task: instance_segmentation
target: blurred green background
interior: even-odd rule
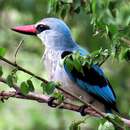
[[[40,19],[48,17],[59,17],[54,14],[48,14],[48,0],[0,0],[0,47],[5,47],[7,50],[6,57],[12,61],[14,61],[14,53],[20,41],[25,40],[21,47],[17,56],[17,63],[20,65],[45,78],[47,77],[44,67],[41,61],[41,58],[44,51],[44,46],[42,45],[40,40],[35,37],[22,35],[11,31],[10,28],[17,25],[32,24],[36,23]],[[78,113],[73,112],[65,110],[62,111],[50,108],[45,104],[41,104],[36,102],[17,99],[10,99],[4,103],[0,102],[0,130],[62,130],[67,130],[72,121],[82,118]],[[111,58],[108,59],[102,67],[103,67],[106,75],[110,81],[116,93],[117,97],[117,104],[120,110],[123,115],[128,116],[130,111],[130,78],[130,74],[129,63],[124,61],[120,62]],[[110,41],[104,36],[96,35],[95,37],[93,34],[93,27],[91,23],[91,17],[82,11],[78,14],[68,15],[63,19],[68,25],[71,28],[74,39],[82,46],[89,50],[91,52],[98,49],[103,48],[110,48]],[[123,1],[119,0],[116,5],[119,11],[115,20],[117,24],[122,25],[125,18],[128,19],[124,21],[130,21],[130,1]],[[88,118],[87,123],[88,127],[95,130],[99,124],[99,120],[95,118]],[[10,72],[12,68],[8,66],[4,63],[0,61],[0,63],[4,68],[4,77],[6,77]],[[18,72],[19,83],[31,77],[21,72]],[[34,83],[37,88],[37,92],[41,90],[39,82],[33,79]],[[9,87],[0,83],[0,90],[7,89]]]

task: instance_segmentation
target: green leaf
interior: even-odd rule
[[[8,75],[6,80],[7,84],[11,87],[13,87],[13,76],[12,75]]]
[[[115,130],[113,124],[107,121],[103,124],[100,124],[98,128],[98,130]]]
[[[0,78],[3,74],[2,65],[1,67],[0,65]]]
[[[130,48],[126,48],[123,52],[121,58],[122,59],[124,59],[129,62],[130,60]]]
[[[55,82],[52,81],[48,83],[46,87],[46,93],[49,95],[53,93],[55,89],[56,85],[57,86]]]
[[[79,0],[75,0],[75,2],[73,4],[74,12],[78,13],[76,14],[80,13],[80,11],[81,1]]]
[[[16,72],[19,70],[16,68],[12,70],[10,75],[12,76],[13,83],[17,83],[18,76],[17,78]]]
[[[52,81],[51,81],[46,84],[43,82],[42,81],[41,86],[43,89],[43,94],[44,92],[49,95],[53,93],[55,89],[56,88],[60,86],[60,84]]]
[[[28,88],[29,86],[29,91],[34,92],[35,90],[33,83],[31,80],[27,80]]]
[[[106,116],[111,122],[112,120],[112,122],[115,127],[117,127],[117,126],[124,129],[124,123],[122,119],[120,119],[122,118],[117,115],[109,114],[107,114]]]
[[[43,82],[42,81],[41,86],[43,90],[43,95],[46,91],[47,84]]]
[[[103,124],[100,123],[99,127],[98,125],[98,130],[103,130]]]
[[[80,124],[85,122],[86,119],[82,119],[84,120],[74,121],[73,121],[69,128],[69,130],[80,130]]]
[[[0,48],[0,56],[2,56],[2,58],[5,54],[6,53],[6,49],[4,48]]]
[[[67,11],[67,7],[65,5],[64,7],[61,11],[61,14],[60,15],[62,19],[64,19],[66,15]]]
[[[114,34],[118,32],[118,29],[116,25],[112,25],[112,24],[108,26],[109,30],[112,34]]]
[[[27,95],[29,92],[29,88],[26,82],[22,82],[20,86],[20,92],[25,95]]]
[[[17,68],[16,68],[12,70],[11,73],[13,75],[15,75],[18,70]]]
[[[82,70],[82,65],[79,60],[75,60],[73,61],[74,63],[73,62],[75,69],[79,72],[83,71]]]
[[[18,78],[16,74],[14,74],[12,75],[13,79],[13,83],[17,83]]]
[[[80,126],[72,124],[71,125],[69,128],[69,130],[81,130],[80,127]]]
[[[62,93],[58,92],[54,92],[53,94],[53,98],[54,97],[60,101],[60,102],[64,101],[64,95]]]
[[[71,71],[73,68],[74,67],[73,62],[70,58],[67,57],[64,62],[67,66],[67,68]]]
[[[74,53],[72,54],[73,62],[72,60],[73,64],[73,65],[78,72],[83,72],[82,68],[82,64],[80,62],[81,57],[79,52]]]
[[[124,125],[124,123],[122,119],[120,119],[122,118],[117,115],[113,115],[115,116],[114,120],[121,126],[123,127]]]

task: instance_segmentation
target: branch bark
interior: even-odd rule
[[[49,99],[50,97],[46,95],[40,94],[38,94],[34,92],[30,92],[29,94],[25,95],[24,95],[21,93],[20,92],[19,87],[15,84],[14,83],[13,88],[16,90],[10,91],[1,91],[0,94],[0,99],[5,100],[6,100],[11,97],[16,98],[31,100],[38,101],[36,102],[43,103],[48,103],[49,101]],[[56,101],[54,101],[53,104],[59,107],[56,108],[71,110],[76,112],[80,112],[79,111],[80,106],[70,103],[66,102],[67,101],[62,102],[62,104]],[[6,84],[6,79],[5,79],[1,77],[0,78],[0,82],[2,82]],[[88,113],[91,115],[93,114],[89,113],[89,110],[88,112],[86,108],[85,112],[87,115]],[[93,116],[96,116],[94,113]]]

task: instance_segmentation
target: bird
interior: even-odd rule
[[[49,81],[60,81],[67,92],[68,91],[69,91],[91,104],[101,111],[106,113],[110,113],[114,110],[115,112],[119,112],[119,111],[116,104],[116,96],[114,91],[109,81],[105,75],[102,68],[95,64],[91,66],[89,70],[86,66],[82,66],[84,73],[79,72],[75,69],[69,70],[69,69],[65,63],[61,67],[60,62],[63,58],[71,53],[80,52],[78,53],[82,56],[88,55],[89,53],[87,50],[77,44],[77,43],[74,39],[71,33],[71,31],[67,24],[62,20],[58,18],[54,18],[50,17],[48,18],[44,18],[35,24],[29,25],[17,26],[12,28],[13,31],[28,35],[32,35],[36,36],[41,39],[42,42],[45,47],[45,50],[42,58],[49,77],[48,78]]]

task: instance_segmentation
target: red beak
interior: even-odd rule
[[[18,26],[10,29],[12,29],[12,30],[23,34],[32,35],[36,35],[37,30],[36,29],[34,25],[26,25],[24,26]]]

